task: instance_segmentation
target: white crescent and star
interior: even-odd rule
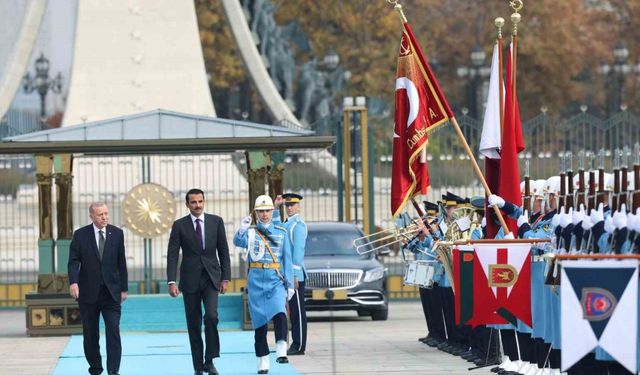
[[[409,78],[405,77],[400,77],[396,79],[396,91],[402,89],[406,89],[407,97],[409,101],[409,115],[408,113],[406,128],[410,127],[411,125],[418,116],[420,100],[419,94],[417,88],[413,82]],[[399,138],[399,135],[394,132],[393,138]]]

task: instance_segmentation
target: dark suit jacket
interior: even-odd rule
[[[68,264],[68,275],[70,284],[78,283],[80,291],[78,301],[84,303],[95,303],[99,297],[100,286],[104,283],[115,301],[120,301],[122,291],[128,291],[128,282],[123,231],[117,227],[108,224],[106,228],[105,247],[102,260],[100,260],[93,224],[75,230],[70,247],[70,252]]]
[[[229,251],[222,217],[205,213],[204,227],[205,245],[206,249],[202,250],[202,245],[197,241],[193,222],[190,214],[174,222],[169,239],[167,261],[167,282],[175,282],[180,248],[183,254],[180,269],[180,281],[179,288],[182,292],[195,293],[199,286],[200,278],[203,268],[208,273],[216,289],[220,289],[221,280],[231,280]]]

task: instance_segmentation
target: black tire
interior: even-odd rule
[[[373,321],[386,321],[388,318],[388,309],[383,309],[385,310],[381,310],[371,311],[371,316]]]

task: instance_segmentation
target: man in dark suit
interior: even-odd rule
[[[204,191],[197,189],[190,189],[186,195],[186,205],[190,211],[189,215],[175,221],[172,227],[168,246],[167,267],[167,276],[170,296],[177,297],[182,290],[195,375],[202,375],[205,371],[210,375],[218,374],[213,362],[214,358],[219,357],[220,350],[219,337],[217,329],[218,319],[218,293],[225,294],[231,277],[229,252],[223,220],[218,216],[204,213]],[[202,324],[202,303],[205,311],[204,317],[206,348],[203,359],[203,344],[201,336]],[[183,254],[180,270],[180,280],[179,287],[175,284],[180,248]]]
[[[121,359],[121,342],[119,328],[121,313],[121,304],[127,297],[128,283],[123,230],[109,224],[109,210],[104,202],[90,204],[89,213],[92,223],[75,231],[70,246],[68,269],[70,295],[78,301],[83,327],[83,339],[85,356],[90,366],[89,373],[93,375],[101,374],[103,370],[99,344],[99,318],[101,312],[105,323],[107,354],[107,371],[109,375],[118,375]]]

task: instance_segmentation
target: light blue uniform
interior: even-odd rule
[[[306,269],[304,265],[304,261],[306,241],[308,232],[306,224],[300,215],[296,214],[288,218],[286,222],[282,223],[279,210],[274,210],[273,217],[273,224],[282,226],[288,231],[292,249],[292,256],[293,272],[298,281],[305,282]]]
[[[258,228],[272,238],[277,244],[268,243],[276,259],[273,259],[265,244],[268,239],[263,240],[255,228],[250,228],[242,233],[239,229],[234,236],[233,241],[234,245],[242,248],[246,248],[248,252],[247,262],[252,263],[271,264],[278,261],[280,273],[286,280],[282,279],[275,269],[249,268],[247,284],[248,283],[249,310],[254,330],[268,323],[278,313],[286,313],[287,289],[293,289],[293,271],[291,253],[291,243],[286,229],[281,226],[277,226],[271,221],[268,225],[258,224]]]
[[[471,240],[478,240],[483,238],[484,236],[481,228],[479,226],[472,231],[470,236]]]

